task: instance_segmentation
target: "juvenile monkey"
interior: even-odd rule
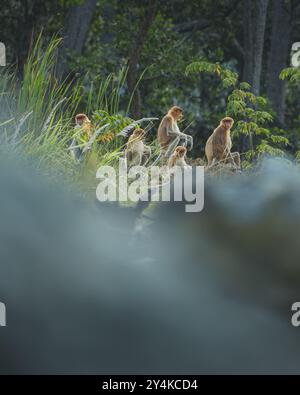
[[[87,142],[92,137],[94,132],[95,132],[96,128],[85,114],[77,114],[75,118],[75,124],[76,124],[75,128],[80,128],[83,130],[83,134],[81,135],[81,139]],[[100,135],[94,140],[98,142],[98,143],[103,142],[109,142],[113,140],[114,139],[114,135],[113,131],[109,130],[107,132],[103,133]]]
[[[82,128],[85,133],[89,139],[92,135],[92,131],[93,127],[90,120],[89,119],[86,114],[82,113],[75,115],[75,128]]]
[[[231,129],[235,121],[230,117],[226,117],[221,120],[219,125],[208,139],[206,144],[205,151],[206,156],[208,161],[208,166],[211,167],[218,161],[230,162],[236,167],[240,168],[240,157],[239,152],[231,153],[232,143],[230,135]]]
[[[171,148],[171,152],[182,140],[182,144],[187,145],[189,150],[193,149],[192,148],[193,142],[192,136],[187,135],[181,132],[179,128],[177,123],[183,116],[183,110],[177,106],[173,106],[163,118],[159,126],[157,135],[158,139],[161,149],[161,153],[164,155],[169,154],[169,148]]]
[[[130,137],[127,143],[127,147],[125,151],[125,157],[127,160],[128,166],[136,166],[143,165],[147,162],[150,157],[151,153],[151,148],[145,145],[144,142],[145,133],[143,129],[137,128]]]
[[[175,151],[170,158],[168,162],[168,167],[171,168],[177,166],[185,168],[185,167],[189,167],[186,162],[185,159],[186,154],[187,150],[186,148],[182,146],[178,146],[175,150]]]
[[[81,146],[83,146],[88,142],[91,137],[93,133],[93,127],[87,115],[83,113],[80,113],[75,116],[75,135],[73,139],[69,148],[72,156],[75,160],[81,161],[83,156],[83,151]]]

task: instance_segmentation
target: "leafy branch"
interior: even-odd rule
[[[286,137],[279,135],[274,135],[270,129],[266,125],[274,120],[272,116],[266,109],[267,101],[264,97],[254,95],[251,91],[251,85],[246,82],[239,83],[239,75],[235,72],[222,66],[219,62],[212,63],[205,60],[201,60],[192,63],[187,66],[185,73],[188,76],[203,73],[214,75],[221,80],[223,87],[227,89],[231,87],[231,92],[227,98],[226,115],[233,117],[236,121],[233,137],[239,137],[243,135],[248,137],[250,150],[246,154],[246,158],[251,159],[264,153],[272,155],[282,155],[285,153],[279,147],[288,145],[290,143]],[[287,71],[284,75],[291,76],[291,71]]]

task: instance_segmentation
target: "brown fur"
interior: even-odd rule
[[[231,129],[234,123],[233,119],[229,117],[224,117],[221,121],[218,127],[214,131],[207,141],[205,151],[207,158],[208,162],[208,166],[213,165],[215,161],[224,161],[228,160],[238,167],[240,166],[240,161],[238,153],[231,154],[232,143],[230,135]]]
[[[81,127],[88,136],[89,138],[92,137],[93,131],[93,126],[91,123],[91,122],[87,116],[83,113],[80,113],[75,116],[75,122],[76,126]]]
[[[165,151],[168,149],[170,143],[174,140],[174,136],[170,136],[167,132],[169,128],[170,129],[174,130],[174,127],[177,126],[177,121],[181,118],[183,114],[183,110],[179,107],[177,106],[173,106],[163,118],[159,126],[157,135],[159,144],[160,144],[162,150]]]
[[[173,167],[177,165],[182,166],[182,165],[186,165],[185,158],[185,157],[187,150],[186,148],[182,146],[178,146],[175,150],[173,154],[170,158],[168,163],[168,167]]]
[[[143,165],[149,158],[151,154],[151,150],[150,147],[146,146],[144,142],[145,133],[143,129],[138,128],[134,130],[127,143],[127,147],[125,151],[125,156],[128,162],[129,166],[139,165]]]

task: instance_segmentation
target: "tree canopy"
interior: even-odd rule
[[[90,87],[99,85],[109,75],[117,76],[125,70],[119,108],[123,115],[133,118],[162,116],[172,104],[178,104],[185,109],[186,123],[194,137],[196,150],[203,152],[204,143],[211,131],[228,111],[240,118],[242,109],[244,116],[238,124],[239,134],[234,142],[242,152],[248,151],[252,143],[245,137],[252,129],[255,146],[262,148],[272,140],[285,150],[295,153],[299,150],[299,85],[298,70],[291,67],[291,49],[294,42],[300,41],[300,3],[294,0],[219,0],[215,1],[179,0],[74,0],[45,1],[39,0],[14,0],[3,5],[0,20],[2,28],[2,41],[6,44],[8,63],[16,65],[21,79],[24,74],[24,65],[30,50],[41,33],[44,40],[49,41],[55,36],[62,38],[57,54],[56,75],[58,80],[72,79],[73,83],[82,78],[83,84],[81,106],[85,107],[89,99],[91,111],[99,110],[97,100],[89,96]],[[239,108],[247,97],[247,110]],[[269,116],[265,116],[263,111],[268,112]],[[261,98],[255,101],[254,96]]]

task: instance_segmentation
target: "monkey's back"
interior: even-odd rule
[[[143,140],[135,138],[135,140],[132,135],[127,144],[127,148],[125,151],[125,156],[128,162],[130,162],[130,165],[140,165],[141,163],[142,156],[144,149],[144,145]]]
[[[205,146],[205,152],[208,162],[209,165],[213,158],[213,147],[212,145],[213,133],[208,139]]]
[[[164,150],[168,148],[168,146],[172,140],[172,137],[168,135],[167,131],[167,127],[170,122],[171,125],[172,121],[172,117],[169,115],[165,115],[162,120],[159,126],[157,135],[158,141],[162,149]]]
[[[219,160],[223,160],[226,156],[227,152],[231,151],[232,143],[230,136],[230,132],[226,131],[223,127],[219,126],[214,131],[208,139],[206,143],[205,149],[205,153],[208,161],[208,165],[210,165],[213,159]]]

